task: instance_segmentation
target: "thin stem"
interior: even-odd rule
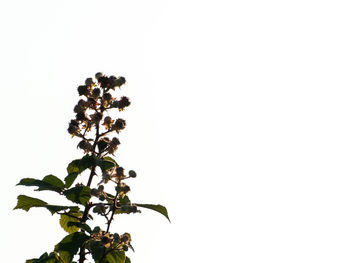
[[[92,148],[92,155],[95,156],[96,156],[95,149],[100,135],[99,134],[99,126],[100,122],[97,122],[96,125],[96,130],[95,139]],[[90,202],[86,204],[82,219],[81,218],[81,223],[85,223],[88,218],[89,211],[92,206]],[[80,249],[79,256],[79,263],[84,263],[85,259],[86,259],[85,254],[86,256],[85,248],[85,244],[83,244]],[[91,186],[93,176],[95,175],[96,165],[92,167],[90,175],[88,181],[87,186],[90,187],[90,184]],[[86,231],[82,230],[80,231],[84,232]]]
[[[110,218],[107,223],[107,229],[106,231],[108,234],[110,226],[114,216],[116,207],[116,204],[118,196],[118,192],[117,191],[115,197],[113,201],[113,206],[111,211],[112,213]],[[119,183],[118,181],[118,185],[119,187]]]

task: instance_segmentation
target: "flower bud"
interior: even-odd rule
[[[117,242],[119,241],[120,237],[118,233],[116,233],[112,236],[114,237],[114,241]]]
[[[97,196],[99,191],[95,188],[93,188],[92,190],[91,188],[90,194],[93,196]]]
[[[101,231],[100,227],[96,226],[92,231],[94,233],[99,233]]]
[[[137,176],[136,172],[132,170],[130,170],[129,173],[129,177],[134,178]]]
[[[128,243],[131,241],[130,235],[131,234],[125,233],[120,237],[120,241],[127,244]]]
[[[100,77],[104,76],[104,74],[100,72],[99,72],[95,74],[95,78],[98,80]]]

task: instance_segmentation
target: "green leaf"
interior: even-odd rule
[[[64,263],[70,263],[72,260],[74,256],[78,251],[79,249],[84,243],[85,242],[91,238],[82,232],[76,232],[74,233],[66,236],[61,242],[56,245],[55,250],[56,252],[57,250],[60,255],[60,256]]]
[[[108,156],[103,158],[105,159],[104,160],[112,162],[116,165],[115,166],[119,167],[118,163],[112,158]]]
[[[84,230],[88,232],[89,233],[93,232],[92,231],[90,227],[90,226],[87,225],[87,224],[79,222],[78,222],[71,221],[67,223],[67,226],[70,227],[76,227]]]
[[[67,206],[62,206],[50,205],[46,203],[46,202],[39,199],[30,197],[24,195],[20,195],[17,197],[18,201],[16,207],[13,209],[22,209],[26,211],[28,211],[33,207],[42,207],[46,208],[53,214],[59,211],[64,210],[71,208],[72,209],[77,207]]]
[[[160,205],[146,204],[135,204],[139,207],[147,208],[155,211],[160,213],[166,217],[169,221],[170,223],[170,221],[167,210],[164,206]]]
[[[68,165],[67,170],[68,174],[66,178],[64,179],[65,181],[65,185],[66,187],[70,187],[73,183],[78,175],[88,168],[90,168],[94,166],[95,164],[94,159],[93,157],[89,155],[85,155],[82,159],[78,159],[74,160]]]
[[[65,210],[68,209],[78,208],[79,207],[71,206],[65,206],[51,205],[47,205],[45,206],[51,213],[52,214],[53,214],[59,211]]]
[[[103,263],[124,263],[126,258],[124,251],[112,251],[107,254]]]
[[[100,241],[91,241],[90,244],[91,251],[93,259],[98,263],[102,256],[104,252],[105,247],[104,247]]]
[[[103,172],[112,168],[117,165],[114,162],[106,160],[100,160],[98,163],[98,164],[102,171]]]
[[[48,253],[43,253],[45,254],[41,255],[39,259],[34,259],[26,260],[26,263],[59,263],[59,261],[55,253],[53,252],[48,255]]]
[[[65,179],[65,185],[66,187],[70,187],[74,182],[78,175],[82,173],[85,169],[91,168],[95,166],[99,166],[103,172],[104,171],[110,169],[116,165],[118,164],[111,158],[105,157],[107,158],[102,159],[95,157],[97,156],[86,155],[81,159],[77,159],[73,161],[68,165],[67,170],[68,174]]]
[[[64,189],[65,186],[63,182],[57,177],[53,175],[48,175],[44,177],[42,181],[45,182],[49,183],[51,185],[56,187],[60,189]]]
[[[25,178],[20,181],[17,185],[32,186],[36,186],[39,187],[35,190],[37,191],[41,191],[46,190],[55,191],[59,193],[61,193],[64,188],[64,184],[60,179],[53,175],[48,175],[43,178],[43,180],[39,180],[31,178]]]
[[[126,257],[125,262],[123,263],[131,263],[131,261],[129,257]]]
[[[75,173],[71,173],[66,176],[64,180],[65,180],[65,186],[68,188],[72,185],[76,178],[79,174],[80,173],[73,172]]]
[[[79,231],[79,228],[73,225],[68,225],[69,223],[74,222],[78,222],[80,221],[76,218],[72,217],[68,215],[61,215],[60,220],[60,224],[63,229],[70,234],[74,233],[75,232]]]
[[[22,210],[28,211],[33,207],[44,207],[48,204],[47,203],[39,199],[30,197],[23,195],[19,195],[17,199],[18,199],[18,201],[16,207],[13,209],[24,209]]]
[[[90,192],[90,188],[86,186],[77,186],[70,189],[64,191],[63,193],[67,198],[73,202],[84,205],[90,200],[91,196]]]

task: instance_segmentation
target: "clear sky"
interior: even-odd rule
[[[192,262],[275,263],[350,262],[350,234],[350,80],[350,6],[349,1],[313,1],[309,0],[279,1],[229,1],[153,0],[73,1],[13,0],[0,2],[1,138],[1,236],[0,240],[1,262],[19,263],[52,250],[65,234],[58,224],[58,217],[42,209],[33,209],[27,213],[13,208],[18,194],[25,194],[59,203],[56,196],[14,185],[23,177],[41,178],[50,173],[64,179],[68,162],[82,155],[76,148],[77,139],[72,139],[66,130],[78,97],[76,87],[99,70],[109,75],[124,76],[128,82],[120,93],[130,97],[132,104],[121,116],[127,120],[127,127],[120,137],[121,145],[115,159],[127,169],[135,169],[139,175],[131,184],[131,199],[136,202],[165,204],[173,223],[150,211],[116,219],[111,230],[131,232],[136,253],[128,253],[134,263],[188,263]]]

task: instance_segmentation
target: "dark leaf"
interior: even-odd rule
[[[78,175],[82,173],[85,169],[91,168],[95,166],[99,166],[103,172],[104,171],[110,169],[116,165],[117,165],[115,161],[111,158],[105,157],[107,158],[101,159],[100,159],[94,156],[89,155],[85,155],[82,159],[78,159],[73,161],[68,165],[67,170],[68,174],[65,179],[65,185],[66,187],[70,187],[74,182]]]
[[[17,185],[31,186],[35,186],[39,187],[35,190],[40,191],[46,190],[55,191],[61,193],[64,188],[64,184],[60,179],[53,175],[48,175],[43,178],[43,180],[39,180],[31,178],[25,178],[20,181]]]
[[[46,202],[39,199],[30,197],[23,195],[19,195],[17,199],[18,199],[18,201],[16,207],[13,209],[22,209],[26,211],[28,211],[33,207],[42,207],[46,208],[53,214],[59,211],[65,210],[71,208],[76,209],[76,207],[68,206],[62,206],[50,205],[46,203]]]
[[[56,252],[57,250],[60,255],[61,259],[66,263],[70,263],[72,260],[74,256],[78,251],[79,249],[90,237],[85,234],[82,232],[76,232],[74,233],[66,236],[61,242],[56,245],[55,250]]]
[[[50,205],[46,205],[45,207],[53,214],[59,211],[65,210],[67,209],[78,208],[76,207],[70,206],[66,206]]]
[[[160,205],[144,204],[135,204],[139,207],[147,208],[155,211],[160,213],[166,217],[169,221],[170,223],[170,221],[167,210],[164,206]]]
[[[87,225],[87,224],[79,222],[69,221],[67,224],[68,227],[76,227],[84,230],[88,232],[89,233],[93,232],[92,231],[90,227],[90,226]]]
[[[73,202],[84,205],[88,202],[91,197],[90,190],[90,188],[86,186],[77,186],[63,192],[63,193],[67,198]]]
[[[107,254],[103,263],[124,263],[126,258],[125,255],[124,251],[112,251]]]
[[[65,185],[66,187],[70,187],[73,183],[78,175],[82,173],[85,170],[94,166],[95,164],[94,159],[93,157],[89,155],[85,155],[82,159],[77,159],[73,161],[68,165],[67,170],[68,174],[66,178],[65,179]]]
[[[95,262],[99,262],[104,252],[105,247],[103,246],[101,242],[97,241],[92,241],[91,240],[90,245],[92,256],[95,261]]]
[[[43,253],[45,254],[41,255],[39,259],[34,259],[26,260],[26,263],[58,263],[60,262],[57,257],[55,253],[51,252],[49,256],[48,253]]]

